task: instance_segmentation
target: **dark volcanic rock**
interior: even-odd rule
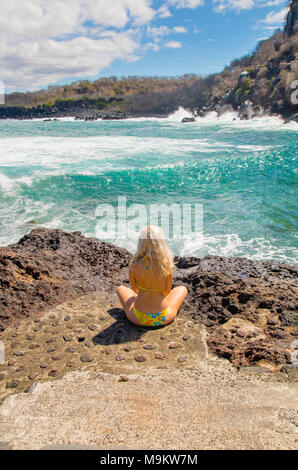
[[[188,295],[181,308],[179,315],[187,315],[192,321],[192,325],[198,322],[204,324],[208,329],[207,343],[211,351],[222,357],[227,358],[236,365],[243,366],[265,361],[277,364],[289,364],[294,353],[293,342],[297,333],[297,289],[298,267],[269,261],[252,261],[245,258],[226,258],[218,256],[207,256],[203,258],[189,257],[175,257],[174,286],[184,284],[188,290]],[[68,233],[61,230],[36,229],[12,246],[0,248],[0,330],[17,319],[34,314],[70,299],[75,296],[95,291],[114,292],[116,287],[128,277],[128,264],[132,255],[126,250],[93,238],[85,238],[80,232]],[[82,317],[82,328],[88,318]],[[84,341],[86,337],[82,336],[77,341]],[[96,329],[92,323],[88,329]]]
[[[113,288],[117,283],[117,278],[120,271],[127,266],[131,256],[127,250],[105,243],[93,238],[86,238],[79,232],[68,233],[61,230],[36,229],[26,235],[17,243],[0,249],[0,330],[2,330],[13,320],[34,314],[48,307],[54,306],[74,296],[90,292]]]
[[[183,123],[194,122],[196,121],[195,117],[186,117],[184,118],[183,118],[181,122]]]
[[[285,29],[285,32],[291,35],[298,31],[298,25],[297,27],[298,21],[298,4],[297,0],[292,0],[290,4],[290,6],[289,10],[287,14]]]
[[[225,258],[217,256],[207,256],[203,259],[187,258],[176,258],[175,285],[184,284],[188,289],[188,295],[180,311],[190,315],[192,319],[199,321],[209,328],[207,343],[210,350],[219,356],[228,359],[237,366],[244,366],[262,361],[278,364],[286,364],[293,351],[293,342],[297,333],[297,319],[298,291],[297,287],[298,267],[290,265],[266,261],[253,261],[243,258]]]

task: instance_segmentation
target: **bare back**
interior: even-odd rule
[[[173,276],[172,272],[169,276],[164,276],[154,262],[150,258],[146,264],[142,258],[134,264],[130,269],[129,275],[132,288],[137,294],[135,302],[135,307],[143,311],[158,312],[163,309],[167,308],[168,304],[165,298],[171,290]]]

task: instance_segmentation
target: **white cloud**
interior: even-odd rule
[[[57,41],[50,39],[43,39],[39,42],[35,41],[27,41],[21,44],[9,46],[5,56],[0,59],[0,67],[2,70],[2,79],[5,83],[7,89],[21,89],[34,90],[50,83],[54,83],[67,77],[73,77],[94,76],[102,69],[110,65],[112,61],[119,58],[130,61],[136,59],[134,53],[138,46],[131,36],[130,32],[116,34],[108,38],[96,39],[84,37],[75,38],[68,41]]]
[[[171,41],[167,43],[164,45],[168,48],[181,48],[182,46],[182,44],[178,41]]]
[[[143,46],[143,50],[145,51],[146,50],[151,49],[157,52],[158,50],[159,52],[160,48],[158,44],[151,42],[149,42]]]
[[[102,0],[0,0],[0,21],[1,41],[0,60],[1,78],[5,83],[7,90],[20,89],[37,89],[43,86],[71,77],[95,76],[115,59],[136,60],[136,53],[140,46],[139,28],[152,20],[157,13],[151,6],[152,0],[114,0],[110,1]]]
[[[171,29],[166,26],[154,27],[148,26],[147,28],[147,32],[148,36],[152,36],[153,38],[157,40],[161,38],[163,36],[170,34],[171,30]]]
[[[177,26],[173,28],[173,31],[177,33],[186,33],[187,31],[185,27],[181,26]]]
[[[181,26],[177,26],[172,29],[166,26],[155,27],[151,27],[150,24],[147,28],[147,34],[150,38],[151,36],[155,42],[156,43],[161,41],[162,37],[169,35],[172,33],[186,33],[187,31],[185,27]]]
[[[161,6],[157,11],[157,16],[161,18],[164,18],[172,16],[172,15],[167,6],[165,5]]]
[[[168,0],[169,4],[174,6],[178,9],[186,8],[193,9],[198,8],[196,7],[200,6],[204,5],[205,1],[206,0]]]
[[[264,7],[276,6],[286,2],[283,0],[213,0],[214,7],[214,11],[221,13],[227,10],[234,10],[238,11],[245,10],[249,10],[253,8]]]
[[[214,6],[214,10],[217,12],[223,12],[227,10],[237,10],[239,11],[253,8],[255,4],[255,0],[213,0]]]
[[[285,0],[268,0],[270,1],[266,1],[260,4],[261,7],[267,7],[276,6],[282,4],[286,3],[285,2]]]
[[[272,12],[268,13],[266,17],[262,20],[259,21],[262,23],[263,23],[271,25],[279,25],[283,23],[285,19],[288,9],[287,7],[277,12]]]
[[[28,0],[24,1],[20,0],[0,0],[1,15],[0,20],[0,28],[3,33],[16,34],[19,36],[24,35],[50,37],[64,36],[73,33],[78,28],[83,31],[85,21],[91,21],[97,25],[119,28],[123,28],[131,18],[137,24],[144,24],[151,20],[154,16],[155,12],[150,6],[151,0],[115,0],[111,1],[101,0],[50,0]]]

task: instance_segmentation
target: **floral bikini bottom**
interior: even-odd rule
[[[162,311],[157,313],[148,313],[142,312],[138,310],[134,307],[133,309],[136,316],[140,323],[144,326],[159,326],[163,325],[166,319],[168,312],[168,307]]]

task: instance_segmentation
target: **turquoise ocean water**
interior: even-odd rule
[[[194,123],[181,124],[181,117],[187,114],[181,110],[166,119],[135,119],[129,120],[84,122],[67,119],[55,122],[33,121],[0,121],[0,246],[12,243],[36,226],[59,228],[71,231],[78,230],[88,236],[94,236],[96,223],[95,208],[102,203],[117,205],[118,196],[126,196],[128,205],[135,203],[148,205],[154,203],[203,203],[204,218],[203,245],[187,236],[181,241],[169,241],[175,254],[202,256],[209,253],[227,256],[244,256],[254,259],[270,259],[297,264],[297,175],[298,125],[294,123],[284,124],[277,118],[263,118],[246,122],[235,120],[231,114],[218,119],[211,115]],[[133,240],[110,240],[133,250],[135,246]]]

